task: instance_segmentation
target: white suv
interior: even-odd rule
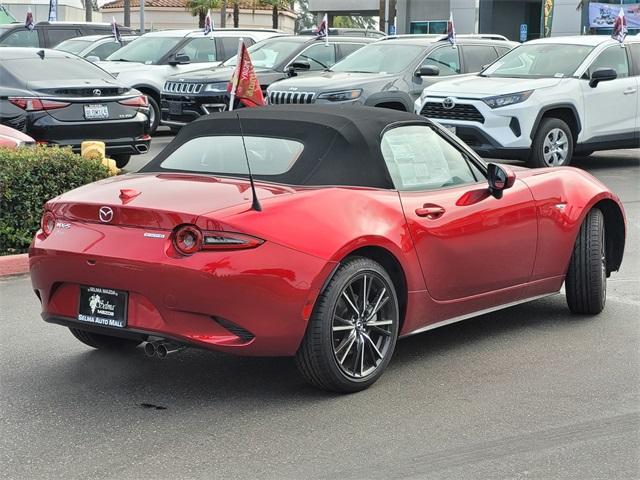
[[[533,167],[568,165],[574,153],[587,155],[597,150],[640,147],[640,39],[629,36],[623,44],[604,36],[551,37],[532,41],[521,45],[493,63],[479,74],[437,83],[426,88],[415,104],[415,111],[446,126],[483,156],[522,159]]]
[[[168,77],[174,75],[212,66],[216,66],[237,53],[238,39],[242,37],[248,46],[267,38],[282,34],[279,30],[257,29],[216,29],[211,35],[205,36],[202,30],[171,30],[147,33],[109,56],[106,61],[95,63],[100,67],[117,77],[119,81],[146,94],[149,100],[151,133],[155,132],[160,119],[160,93]]]

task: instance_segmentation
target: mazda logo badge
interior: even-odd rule
[[[99,217],[100,221],[104,223],[108,223],[112,221],[114,213],[112,209],[110,207],[104,206],[99,209]]]
[[[442,103],[444,109],[450,110],[454,108],[455,107],[455,103],[454,98],[450,97],[448,97],[444,99]]]
[[[96,96],[101,96],[102,93],[100,89],[94,89],[93,91],[93,95]]]

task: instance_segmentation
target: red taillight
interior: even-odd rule
[[[123,105],[134,107],[148,107],[148,100],[146,96],[147,95],[141,95],[136,97],[124,100],[117,102]]]
[[[46,211],[43,216],[41,220],[41,228],[45,236],[49,236],[55,228],[56,224],[56,218],[54,214],[50,211]]]
[[[34,97],[9,97],[9,102],[26,111],[35,111],[52,110],[66,107],[70,105],[70,103],[51,100],[42,99]]]
[[[184,255],[191,255],[196,252],[202,250],[233,250],[254,248],[264,243],[264,240],[250,236],[237,233],[221,232],[201,232],[197,227],[189,225],[179,227],[174,233],[173,238],[174,248],[180,253]]]
[[[178,252],[184,255],[191,255],[199,250],[202,245],[202,233],[197,227],[191,226],[182,226],[175,231],[173,241],[174,246]]]

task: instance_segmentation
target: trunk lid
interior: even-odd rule
[[[200,216],[245,203],[247,210],[251,208],[251,190],[249,181],[241,179],[227,179],[204,175],[164,173],[148,173],[146,174],[131,174],[107,179],[75,189],[51,200],[47,205],[61,219],[84,222],[144,228],[170,230],[178,225],[186,223],[195,224]],[[280,195],[294,193],[293,189],[287,187],[256,183],[257,195],[261,201]],[[223,228],[219,225],[212,225],[212,230]],[[104,207],[106,213],[101,217],[100,209]]]

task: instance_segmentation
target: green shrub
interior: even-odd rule
[[[94,181],[111,176],[107,167],[94,160],[86,160],[68,148],[38,146],[33,148],[26,147],[13,150],[0,148],[0,255],[26,252],[34,234],[39,227],[44,203],[48,200],[67,191]]]

